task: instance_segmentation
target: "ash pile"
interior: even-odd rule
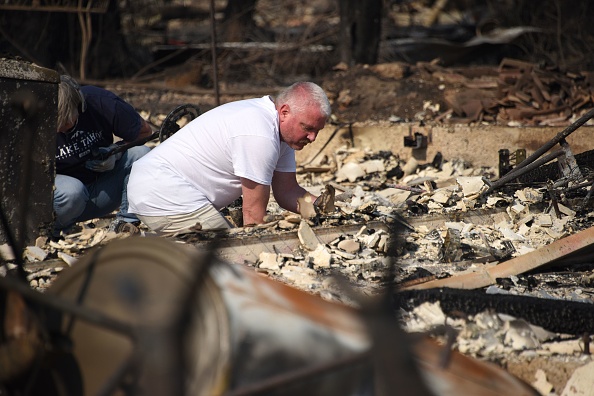
[[[564,139],[594,115],[590,111],[528,157],[521,151],[500,150],[499,168],[476,168],[461,159],[445,159],[439,152],[431,162],[421,163],[412,158],[401,158],[391,152],[366,150],[346,144],[298,168],[299,183],[320,197],[316,202],[300,201],[300,214],[285,212],[271,199],[265,224],[242,228],[240,200],[226,209],[227,218],[238,226],[223,233],[199,230],[157,238],[180,247],[215,252],[219,260],[236,265],[263,278],[295,288],[322,301],[369,312],[369,301],[387,300],[391,319],[395,318],[408,335],[428,335],[436,344],[415,343],[415,357],[424,364],[440,355],[443,362],[431,369],[455,368],[453,353],[473,358],[468,365],[488,360],[519,378],[541,394],[565,395],[568,389],[578,389],[594,369],[590,354],[590,335],[593,322],[594,269],[590,263],[594,245],[591,152],[574,155]],[[111,217],[77,224],[77,229],[63,240],[51,241],[41,237],[24,251],[26,278],[32,290],[53,295],[63,272],[70,274],[93,259],[93,252],[124,241],[150,240],[150,230],[142,228],[142,237],[108,231]],[[7,245],[2,245],[3,275],[16,268],[15,259]],[[469,366],[462,373],[472,379]],[[385,334],[378,339],[387,343]]]
[[[225,233],[198,230],[164,237],[178,244],[206,250],[213,246],[221,259],[330,301],[361,309],[364,299],[389,295],[391,308],[408,334],[427,334],[443,343],[445,349],[497,363],[536,388],[542,394],[563,394],[568,387],[575,387],[594,370],[589,353],[593,314],[594,272],[590,261],[594,239],[591,197],[592,177],[587,168],[588,152],[574,157],[564,141],[549,166],[533,158],[503,156],[498,168],[475,168],[460,159],[445,160],[438,154],[430,163],[420,164],[413,158],[404,160],[388,152],[375,152],[344,146],[299,170],[300,183],[321,196],[319,202],[301,202],[301,214],[283,212],[272,200],[265,225],[234,228]],[[109,217],[78,224],[78,231],[55,243],[40,237],[36,246],[28,246],[25,252],[27,277],[32,288],[42,291],[49,289],[64,268],[77,266],[78,259],[96,247],[131,236],[108,231]],[[228,219],[239,223],[241,210],[240,203],[227,209]],[[142,235],[151,236],[145,228]]]

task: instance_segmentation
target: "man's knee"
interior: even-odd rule
[[[53,205],[57,218],[60,223],[69,223],[73,219],[78,217],[84,210],[89,199],[88,191],[82,182],[75,178],[63,175],[56,175]]]
[[[150,151],[150,148],[144,145],[140,146],[133,147],[127,150],[126,154],[128,158],[127,159],[128,163],[132,163],[139,159],[145,155]]]

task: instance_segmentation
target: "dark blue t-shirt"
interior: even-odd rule
[[[125,141],[132,141],[137,139],[141,128],[141,117],[132,106],[113,93],[102,88],[91,86],[85,86],[81,88],[86,102],[86,110],[79,115],[77,123],[69,132],[57,132],[56,173],[74,177],[86,184],[95,180],[98,174],[85,168],[85,162],[92,158],[92,148],[109,146],[114,140],[113,135],[120,137]]]

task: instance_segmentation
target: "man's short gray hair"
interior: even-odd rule
[[[306,110],[309,106],[316,106],[325,117],[329,119],[331,112],[331,106],[326,94],[322,88],[313,82],[297,82],[280,92],[275,99],[275,104],[279,107],[287,103],[292,110],[299,113]]]

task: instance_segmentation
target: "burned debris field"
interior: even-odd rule
[[[373,1],[365,12],[369,20],[379,3],[381,27],[374,61],[365,61],[375,38],[366,36],[368,52],[353,40],[347,52],[343,44],[359,31],[345,29],[353,4],[319,0],[295,2],[245,1],[140,2],[117,7],[115,2],[84,2],[90,11],[33,11],[16,1],[0,14],[0,95],[3,121],[19,126],[0,135],[2,227],[0,233],[0,395],[48,394],[337,395],[440,395],[592,395],[594,312],[594,149],[594,60],[589,52],[593,37],[582,16],[592,9],[578,2],[545,1],[539,10],[523,1]],[[282,209],[272,194],[262,224],[243,225],[241,198],[221,210],[233,229],[204,230],[199,223],[184,232],[157,234],[141,223],[137,229],[113,232],[115,213],[76,224],[59,238],[50,237],[54,152],[43,141],[53,139],[57,99],[51,95],[61,73],[76,75],[82,84],[107,88],[132,105],[156,133],[144,144],[152,149],[160,145],[158,130],[171,136],[201,114],[228,102],[274,94],[295,81],[309,80],[324,88],[333,113],[315,141],[296,153],[298,183],[319,199],[299,198],[299,214]],[[113,60],[97,41],[78,42],[57,59],[36,42],[15,40],[15,24],[27,18],[67,22],[69,32],[104,27],[114,15],[116,6],[121,36],[104,33],[103,40],[112,43]]]

